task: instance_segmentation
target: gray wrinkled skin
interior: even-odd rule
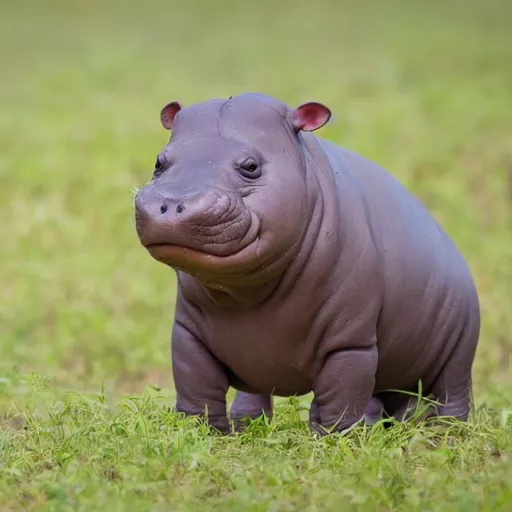
[[[178,284],[177,304],[172,336],[172,363],[177,395],[176,410],[193,415],[206,413],[211,425],[226,433],[229,429],[225,396],[230,385],[238,390],[230,415],[238,427],[244,417],[272,416],[271,395],[286,396],[314,393],[310,414],[311,427],[343,431],[364,417],[371,424],[383,413],[403,420],[411,397],[389,389],[416,393],[420,379],[425,393],[442,402],[435,414],[467,420],[471,402],[471,371],[480,330],[480,314],[476,290],[468,266],[451,240],[418,201],[388,173],[371,161],[308,132],[294,129],[293,110],[273,98],[256,94],[244,94],[228,100],[213,100],[181,109],[173,120],[171,141],[159,154],[159,174],[135,196],[136,226],[141,241],[153,258],[177,270]],[[239,163],[251,156],[261,169],[261,178],[248,178],[239,173]]]

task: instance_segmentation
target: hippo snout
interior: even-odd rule
[[[210,189],[206,191],[180,195],[171,195],[163,194],[156,190],[145,188],[137,195],[135,203],[137,222],[141,224],[170,223],[175,225],[183,223],[192,224],[198,226],[215,225],[222,221],[224,216],[229,213],[233,201],[226,193]]]
[[[229,255],[246,246],[248,235],[253,227],[253,217],[245,205],[241,196],[212,187],[199,191],[188,191],[184,193],[173,193],[159,190],[153,185],[149,185],[139,191],[135,199],[135,216],[137,233],[143,246],[150,250],[156,246],[179,246],[197,250],[215,255]]]

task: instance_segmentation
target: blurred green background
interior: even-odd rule
[[[98,391],[103,384],[113,393],[141,392],[147,383],[172,388],[169,346],[175,296],[174,272],[152,260],[138,243],[133,220],[133,188],[150,180],[155,156],[169,137],[159,124],[159,108],[172,99],[186,104],[247,91],[265,92],[293,105],[310,100],[324,101],[333,111],[333,121],[318,134],[364,155],[386,168],[423,201],[457,243],[470,264],[479,289],[483,319],[481,341],[474,372],[476,402],[501,409],[512,403],[512,62],[511,1],[315,1],[188,1],[4,1],[0,5],[0,244],[0,363],[3,374],[16,366],[23,372],[39,372],[53,379],[57,387]]]

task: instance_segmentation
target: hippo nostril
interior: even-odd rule
[[[176,212],[179,214],[183,212],[185,209],[184,205],[182,204],[178,204],[176,208]]]
[[[168,208],[166,204],[163,204],[160,208],[160,210],[161,214],[165,214],[166,213]]]

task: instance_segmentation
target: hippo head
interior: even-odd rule
[[[267,96],[256,94],[245,94],[227,99],[216,99],[184,108],[177,102],[170,103],[161,110],[161,124],[172,133],[169,142],[158,155],[151,181],[135,195],[136,230],[142,244],[156,260],[191,275],[206,285],[216,286],[229,281],[239,283],[272,279],[279,275],[297,252],[307,228],[314,195],[310,189],[302,132],[317,130],[332,116],[328,108],[316,102],[305,103],[294,110]]]

